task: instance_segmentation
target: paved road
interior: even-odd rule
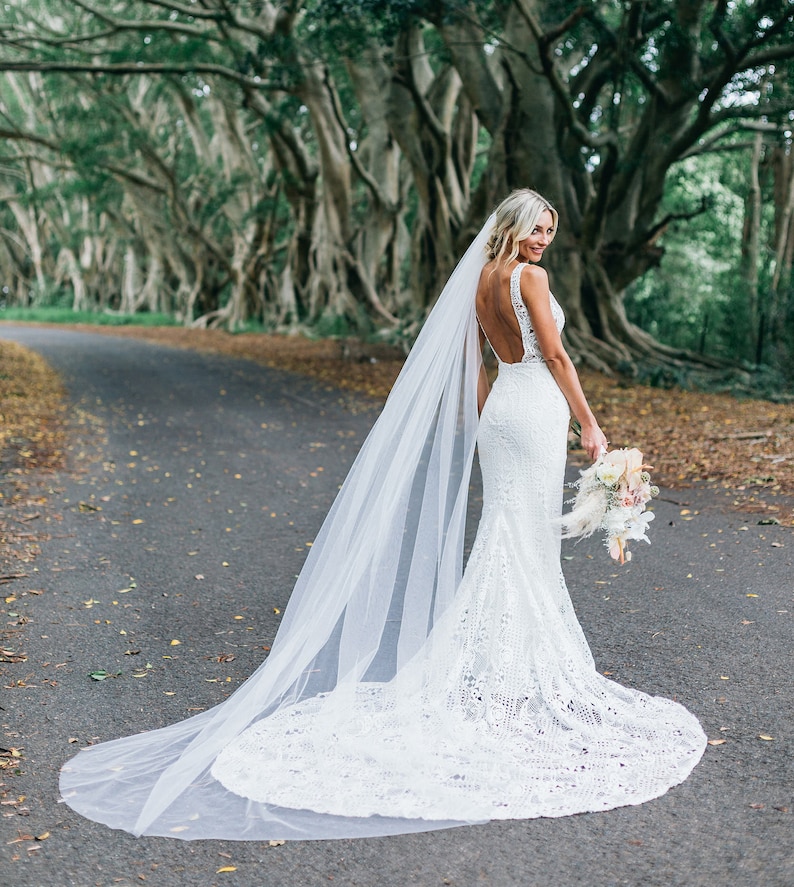
[[[650,547],[637,548],[634,564],[615,568],[596,541],[565,548],[565,566],[574,601],[600,668],[622,682],[681,700],[699,716],[710,738],[726,740],[709,750],[687,783],[642,806],[552,820],[513,821],[394,838],[281,844],[135,838],[84,820],[57,802],[57,771],[79,744],[170,723],[222,699],[260,662],[272,638],[305,552],[375,413],[348,409],[339,394],[297,377],[248,363],[129,340],[48,329],[0,326],[0,338],[11,338],[41,352],[67,381],[80,438],[72,451],[74,472],[52,479],[51,536],[28,579],[14,584],[13,612],[29,619],[22,642],[29,661],[3,667],[2,745],[24,748],[21,775],[14,777],[14,792],[25,796],[26,817],[10,806],[0,808],[3,881],[16,887],[112,887],[118,885],[266,887],[479,885],[535,887],[794,885],[794,770],[791,677],[794,537],[787,528],[759,526],[755,516],[725,510],[721,500],[696,492],[662,492]],[[122,676],[95,683],[87,673],[100,668]],[[14,838],[50,834],[39,842]]]

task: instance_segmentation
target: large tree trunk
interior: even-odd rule
[[[773,245],[774,261],[770,286],[770,330],[775,348],[780,348],[784,340],[794,297],[792,290],[792,264],[794,257],[794,155],[778,147],[773,153],[775,212],[774,239]],[[789,355],[781,354],[781,359],[785,361]]]
[[[754,346],[752,355],[747,355],[759,362],[761,358],[760,351],[763,339],[763,332],[759,324],[759,280],[762,204],[760,178],[760,169],[762,157],[763,137],[760,132],[755,135],[752,154],[750,159],[749,186],[745,201],[741,262],[741,276],[746,300],[748,325],[753,334]]]

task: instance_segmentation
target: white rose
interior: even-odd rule
[[[616,485],[622,474],[622,468],[609,462],[606,462],[596,468],[596,475],[599,481],[608,486],[612,486]]]

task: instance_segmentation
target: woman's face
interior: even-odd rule
[[[544,210],[531,234],[525,239],[519,241],[519,257],[525,261],[532,262],[538,262],[542,257],[544,251],[551,241],[554,233],[554,226],[552,214],[549,210]]]

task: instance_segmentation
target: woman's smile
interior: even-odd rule
[[[554,233],[554,221],[551,213],[546,209],[541,215],[536,226],[528,237],[519,242],[519,252],[522,257],[535,262],[540,260],[546,248],[550,243]]]

